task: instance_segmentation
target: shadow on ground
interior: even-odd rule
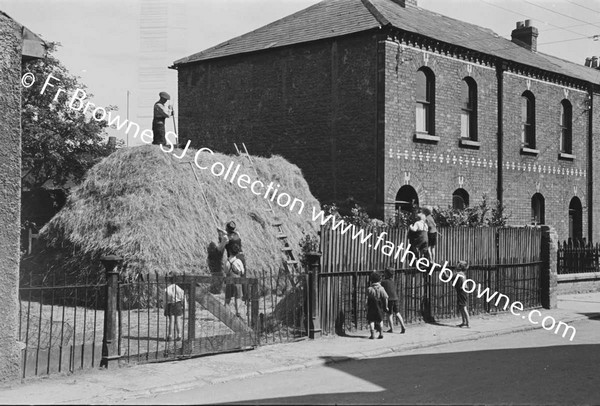
[[[491,350],[433,354],[409,355],[361,360],[348,358],[346,362],[328,364],[329,367],[372,383],[383,389],[378,392],[360,392],[316,394],[304,396],[270,398],[241,402],[236,404],[514,404],[598,404],[600,400],[600,344],[584,344],[531,348]]]

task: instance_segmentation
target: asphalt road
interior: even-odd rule
[[[128,403],[165,404],[231,403],[256,404],[508,404],[600,404],[600,319],[589,319],[573,323],[577,330],[576,338],[571,342],[544,330],[538,330],[409,351],[400,355],[385,356],[364,360],[354,360],[308,369],[274,374],[238,381],[206,386],[192,390],[135,400]]]

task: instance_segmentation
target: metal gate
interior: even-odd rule
[[[181,275],[171,280],[156,274],[148,274],[132,279],[116,271],[113,266],[107,268],[106,278],[69,282],[65,279],[31,274],[21,276],[18,338],[22,347],[22,377],[44,375],[88,369],[128,362],[156,362],[253,348],[258,345],[292,341],[306,337],[308,332],[306,274],[292,276],[277,269],[258,270],[253,273],[253,278],[227,278],[220,276]],[[169,321],[165,314],[165,288],[173,282],[185,293],[179,335],[174,332],[174,324],[169,338]],[[239,292],[237,311],[235,303],[234,292]]]
[[[149,274],[135,280],[121,281],[118,290],[118,352],[120,359],[129,362],[140,362],[170,360],[194,356],[254,348],[259,342],[259,303],[258,278],[228,278],[217,276],[202,276],[190,275],[176,276],[172,282],[165,277]],[[170,283],[174,283],[185,292],[185,300],[182,301],[183,315],[179,317],[169,317],[165,315],[165,290]]]

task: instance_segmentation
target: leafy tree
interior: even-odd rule
[[[32,190],[41,188],[49,179],[59,186],[63,186],[70,180],[78,184],[87,170],[102,158],[110,154],[112,150],[106,143],[105,129],[108,125],[106,120],[95,120],[89,110],[86,114],[82,113],[83,109],[77,110],[78,104],[74,104],[73,109],[69,105],[70,99],[77,89],[86,90],[86,86],[80,82],[80,78],[72,75],[60,61],[53,55],[60,44],[50,42],[48,56],[44,59],[24,62],[22,73],[31,72],[36,79],[31,87],[23,89],[22,100],[22,182],[23,186]],[[42,95],[41,93],[45,81],[49,74],[58,79],[50,81],[55,87],[48,86]],[[106,112],[116,110],[115,106],[107,106]],[[65,90],[54,100],[58,89]],[[98,111],[96,118],[101,116],[101,111]],[[93,95],[88,94],[85,102]]]

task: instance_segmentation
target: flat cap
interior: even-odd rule
[[[159,97],[166,99],[166,100],[170,100],[170,95],[166,92],[160,92],[159,95]]]

